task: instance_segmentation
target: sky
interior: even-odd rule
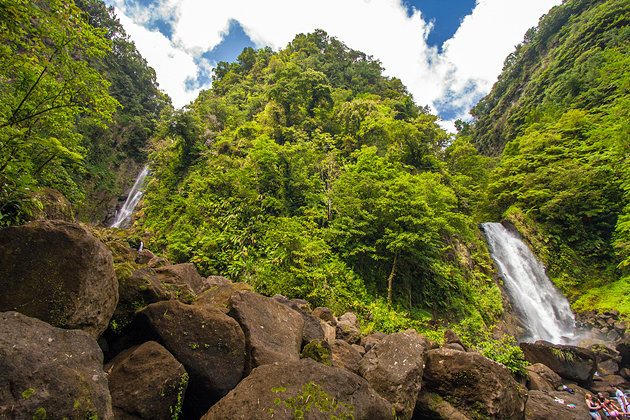
[[[441,126],[453,132],[455,119],[470,120],[469,110],[488,93],[501,71],[505,58],[523,38],[527,29],[538,24],[539,18],[562,0],[220,0],[104,0],[108,5],[113,6],[120,21],[140,52],[155,70],[160,88],[171,97],[176,108],[182,107],[196,98],[200,90],[211,88],[212,69],[220,61],[234,62],[244,47],[262,48],[267,46],[277,51],[285,46],[298,34],[321,29],[343,42],[350,48],[364,52],[381,62],[386,76],[400,78],[419,106],[427,106],[442,119]]]

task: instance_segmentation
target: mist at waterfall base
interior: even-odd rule
[[[131,216],[135,208],[141,199],[144,192],[144,182],[149,172],[148,166],[145,166],[138,175],[123,205],[116,213],[115,218],[109,227],[124,228],[128,227],[131,220]]]
[[[511,301],[513,310],[526,332],[518,340],[531,342],[543,340],[557,344],[575,344],[586,337],[576,330],[574,315],[567,299],[553,284],[547,276],[544,267],[536,258],[526,244],[522,241],[518,232],[510,230],[500,223],[483,223],[482,227],[492,256],[503,280],[504,287]]]

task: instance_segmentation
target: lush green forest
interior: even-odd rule
[[[307,35],[299,35],[282,51],[245,49],[236,63],[219,63],[211,90],[203,92],[193,104],[166,120],[154,139],[153,174],[137,228],[151,235],[150,246],[164,250],[171,261],[193,261],[204,274],[221,274],[251,283],[261,293],[304,298],[316,306],[325,305],[338,311],[353,310],[367,317],[377,328],[394,330],[409,322],[401,313],[419,322],[439,315],[453,320],[468,318],[491,325],[501,311],[501,296],[491,276],[490,263],[473,216],[472,199],[479,182],[458,173],[458,165],[482,172],[486,160],[464,145],[444,153],[451,139],[436,123],[436,117],[416,105],[399,80],[383,77],[380,63],[320,31]]]
[[[23,223],[41,204],[32,192],[43,186],[58,189],[71,201],[82,220],[102,219],[104,207],[140,165],[150,160],[152,176],[131,234],[141,236],[149,248],[175,262],[193,262],[203,275],[215,274],[250,283],[259,293],[304,298],[315,306],[327,306],[339,313],[350,309],[362,317],[364,328],[389,332],[412,326],[424,331],[456,322],[464,337],[492,328],[503,312],[502,298],[478,222],[507,219],[515,224],[542,259],[555,283],[571,298],[575,309],[616,308],[630,314],[630,209],[629,36],[629,1],[568,0],[550,11],[507,59],[494,89],[472,109],[472,123],[458,122],[458,135],[446,133],[428,109],[418,106],[399,79],[385,77],[380,62],[319,31],[299,35],[282,50],[245,48],[236,62],[216,65],[212,86],[182,110],[174,110],[168,98],[159,91],[154,73],[127,38],[119,22],[100,0],[57,1],[0,0],[0,226]]]

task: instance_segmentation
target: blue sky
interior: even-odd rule
[[[175,105],[180,107],[194,99],[200,90],[210,87],[212,68],[220,61],[234,61],[245,47],[259,48],[267,46],[277,50],[286,46],[296,34],[322,29],[354,49],[360,50],[382,61],[387,76],[399,77],[408,88],[418,105],[429,105],[444,121],[445,128],[452,130],[452,121],[458,118],[469,119],[468,110],[481,98],[487,94],[501,70],[504,59],[522,39],[526,29],[537,24],[539,17],[562,0],[264,0],[123,0],[106,0],[107,4],[114,6],[121,22],[141,53],[155,70],[161,88],[172,97]]]

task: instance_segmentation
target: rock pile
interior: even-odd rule
[[[598,390],[592,379],[596,368],[618,377],[630,359],[630,341],[617,349],[601,347],[582,349],[539,343],[522,346],[529,360],[540,362],[529,367],[527,378],[517,382],[506,367],[467,349],[452,330],[446,332],[443,347],[412,330],[392,334],[376,333],[363,338],[357,317],[349,312],[337,318],[327,307],[311,309],[305,301],[277,296],[271,298],[254,293],[248,285],[215,276],[203,279],[190,264],[173,264],[148,252],[124,251],[134,259],[131,270],[112,282],[112,259],[104,245],[81,226],[66,222],[34,222],[23,227],[0,230],[0,287],[3,291],[0,319],[0,418],[199,419],[291,419],[295,418],[414,419],[437,418],[463,419],[548,418],[546,412],[563,419],[585,418],[584,388],[571,384],[574,395],[561,390],[569,380]],[[41,257],[34,256],[35,248],[42,251]],[[63,306],[56,300],[63,295]]]

